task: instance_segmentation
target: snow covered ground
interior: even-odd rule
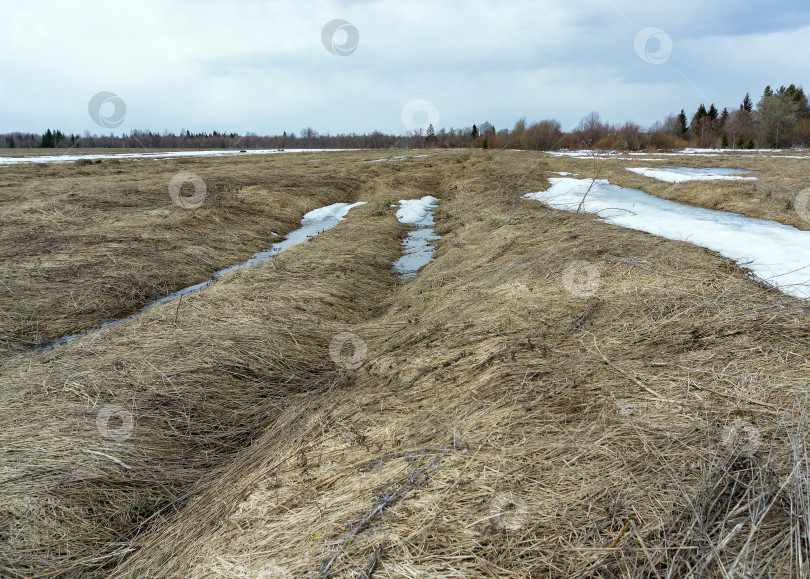
[[[687,148],[680,151],[656,151],[652,152],[642,151],[627,152],[598,150],[573,150],[551,151],[547,154],[559,157],[590,158],[594,156],[601,158],[608,156],[620,160],[632,160],[632,157],[645,157],[643,161],[666,161],[666,159],[648,157],[686,156],[715,157],[736,154],[743,156],[752,155],[763,157],[801,159],[810,160],[810,151],[804,150],[793,151],[797,155],[789,155],[773,154],[785,152],[779,149],[707,149]]]
[[[403,255],[394,263],[394,269],[405,279],[415,276],[418,270],[432,260],[435,249],[429,242],[440,239],[440,237],[435,235],[433,228],[434,222],[432,212],[438,201],[435,197],[427,196],[420,199],[401,200],[396,215],[397,219],[401,222],[415,227],[403,242]]]
[[[65,163],[83,159],[91,160],[104,159],[163,159],[179,157],[215,157],[241,155],[262,155],[283,153],[312,152],[345,151],[351,149],[289,149],[279,150],[275,149],[263,150],[247,150],[243,152],[236,150],[220,150],[179,151],[169,152],[104,154],[81,154],[45,155],[22,157],[0,157],[0,165],[32,163]]]
[[[641,168],[628,168],[626,170],[642,175],[654,178],[658,180],[673,183],[691,181],[714,180],[756,180],[756,177],[750,176],[742,176],[741,173],[750,173],[751,171],[737,169],[717,168],[698,168],[671,166],[657,168],[639,167]]]
[[[736,214],[683,205],[647,194],[639,190],[612,185],[606,180],[597,180],[588,194],[584,206],[585,211],[598,214],[611,223],[677,240],[686,241],[718,252],[736,261],[740,265],[750,269],[759,277],[778,287],[787,294],[810,299],[810,233],[772,221],[751,218]],[[591,179],[550,178],[551,188],[546,191],[528,194],[523,197],[539,200],[555,208],[574,211],[591,184]]]

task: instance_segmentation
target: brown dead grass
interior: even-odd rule
[[[786,578],[805,572],[807,504],[804,410],[808,369],[808,306],[753,281],[726,260],[701,249],[558,212],[518,197],[539,184],[514,173],[514,158],[475,156],[443,181],[438,222],[444,234],[435,261],[387,300],[387,312],[352,329],[368,343],[369,360],[337,390],[309,395],[268,426],[252,448],[197,487],[194,499],[168,524],[152,530],[132,544],[133,554],[112,576],[353,577],[372,567],[375,577],[740,576],[752,570]],[[598,265],[602,281],[594,297],[574,297],[561,286],[562,271],[576,259]]]
[[[243,260],[297,227],[303,212],[341,200],[352,200],[360,176],[350,173],[357,163],[343,163],[347,159],[367,157],[363,152],[342,157],[339,169],[326,154],[307,153],[226,158],[121,161],[105,160],[88,164],[15,165],[0,168],[3,180],[0,192],[0,354],[16,352],[91,328],[111,318],[129,314],[154,299],[209,278],[214,271]],[[197,174],[206,182],[208,192],[202,208],[184,209],[171,202],[168,182],[181,171]],[[311,161],[325,155],[326,161]]]
[[[3,368],[1,512],[2,574],[29,577],[34,570],[70,576],[155,577],[355,577],[367,569],[376,577],[554,577],[797,576],[807,572],[808,492],[805,414],[810,352],[810,307],[758,282],[728,260],[703,249],[550,209],[520,195],[545,188],[546,157],[527,153],[450,151],[426,159],[372,165],[354,199],[371,200],[335,229],[267,264],[221,280],[182,304],[166,304],[133,322],[51,352],[12,361]],[[388,271],[404,229],[394,221],[390,202],[429,193],[439,197],[437,258],[408,284],[397,284]],[[358,370],[341,369],[329,358],[329,342],[338,332],[352,332],[366,341],[369,356]],[[131,437],[120,441],[101,437],[95,423],[99,409],[111,403],[132,411],[136,425]],[[567,267],[582,260],[598,268],[600,281],[593,296],[574,296],[561,282]]]

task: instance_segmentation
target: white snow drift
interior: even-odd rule
[[[750,269],[760,278],[778,287],[787,294],[810,299],[810,233],[772,221],[751,218],[736,214],[683,205],[647,194],[639,190],[612,185],[606,180],[597,180],[588,194],[583,209],[597,214],[611,223],[676,240],[686,241],[718,252],[737,261],[740,265]],[[552,178],[550,190],[525,195],[524,197],[539,200],[555,208],[575,211],[592,181],[588,179]]]
[[[741,173],[751,173],[748,171],[739,169],[717,168],[697,168],[672,166],[651,168],[650,167],[630,168],[626,170],[642,175],[657,179],[664,182],[675,183],[690,181],[719,180],[756,180],[756,177],[750,176],[742,176]]]

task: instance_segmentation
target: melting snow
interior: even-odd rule
[[[611,223],[677,240],[686,241],[718,252],[737,261],[740,265],[750,269],[759,277],[773,284],[786,293],[803,298],[810,298],[810,231],[804,231],[772,221],[751,218],[736,214],[683,205],[647,194],[639,190],[612,185],[606,180],[597,180],[588,194],[584,206],[585,211],[596,213]],[[550,190],[525,195],[524,197],[539,200],[555,208],[575,211],[592,181],[588,179],[552,178]]]
[[[407,279],[415,276],[418,270],[432,260],[435,249],[429,242],[440,239],[440,237],[435,235],[433,228],[434,222],[432,212],[438,201],[435,197],[426,196],[420,199],[401,200],[396,216],[399,221],[406,224],[413,225],[416,229],[410,232],[403,242],[403,255],[395,263],[393,267],[403,278]]]
[[[673,183],[691,181],[714,180],[756,180],[756,177],[741,176],[740,173],[749,173],[750,171],[738,169],[714,168],[694,168],[686,167],[668,166],[663,168],[628,168],[626,170],[642,175],[654,178],[658,180]]]
[[[105,159],[164,159],[178,157],[212,157],[242,155],[260,155],[284,153],[308,152],[346,151],[352,149],[288,149],[248,150],[244,152],[233,149],[227,150],[212,150],[161,152],[108,154],[44,155],[21,157],[0,157],[0,165],[31,163],[59,163],[72,162],[82,159],[92,160]]]

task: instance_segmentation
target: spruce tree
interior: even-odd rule
[[[769,84],[768,86],[766,86],[763,96],[766,98],[768,97],[772,97],[774,94],[773,90],[771,88]]]
[[[693,125],[698,123],[709,114],[704,105],[705,104],[701,104],[693,117],[692,121]]]
[[[435,130],[432,124],[432,123],[428,125],[427,132],[425,139],[426,144],[430,145],[432,142],[437,140],[437,137],[435,135]]]
[[[748,112],[752,112],[753,108],[753,103],[748,92],[746,95],[740,107],[741,110],[744,110]]]
[[[714,104],[711,104],[710,108],[707,114],[708,117],[713,121],[717,119],[719,114],[717,109]]]
[[[12,136],[7,136],[6,139],[6,143],[8,148],[15,148],[15,144]]]
[[[686,135],[688,131],[687,122],[687,118],[683,109],[682,109],[680,113],[677,117],[679,130],[682,137]]]
[[[724,132],[722,136],[721,142],[721,146],[723,149],[727,149],[729,145],[729,141],[727,133]]]
[[[736,142],[736,146],[739,150],[740,149],[744,148],[745,142],[744,138],[742,134],[740,134]]]
[[[52,148],[54,145],[53,139],[53,135],[50,129],[47,129],[46,133],[42,135],[40,147],[43,148]]]

